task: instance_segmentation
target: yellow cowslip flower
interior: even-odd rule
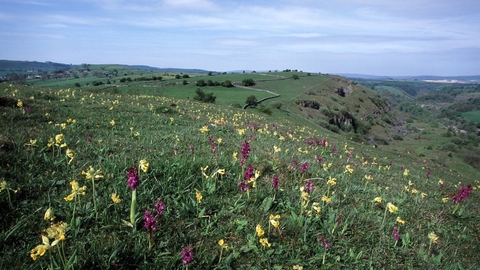
[[[222,175],[225,175],[226,172],[225,169],[220,169],[215,172]]]
[[[30,138],[29,143],[25,143],[24,146],[31,146],[38,147],[37,143],[37,139],[31,139]]]
[[[305,188],[303,187],[304,186],[300,187],[301,194],[301,197],[303,201],[303,203],[307,204],[305,203],[308,202],[310,198],[310,194],[304,191]]]
[[[280,224],[279,219],[280,219],[280,215],[276,215],[270,214],[269,218],[269,222],[271,223],[274,228],[278,228]]]
[[[245,129],[237,129],[237,131],[240,136],[245,134]]]
[[[431,243],[435,243],[433,244],[437,243],[437,242],[439,238],[435,233],[436,232],[432,232],[428,234],[428,238],[430,239]]]
[[[276,146],[274,146],[274,153],[281,152],[281,148],[280,148]]]
[[[111,196],[112,201],[117,204],[121,202],[121,200],[119,196],[120,195],[115,194],[117,193],[112,193]]]
[[[294,265],[293,268],[293,270],[303,270],[303,266],[298,265]]]
[[[210,177],[206,174],[206,170],[207,170],[209,166],[208,165],[204,167],[201,167],[201,171],[203,176],[208,179]]]
[[[71,159],[68,161],[68,165],[72,162],[75,156],[75,152],[73,150],[69,149],[67,149],[66,152],[66,156]]]
[[[449,201],[449,197],[444,197],[446,198],[442,198],[442,202],[445,203]]]
[[[35,261],[36,260],[38,256],[43,256],[50,247],[50,242],[47,236],[42,235],[42,243],[44,244],[38,245],[33,249],[32,249],[30,253],[30,257]]]
[[[0,181],[0,192],[2,192],[2,191],[7,189],[8,185],[8,184],[3,178],[1,183]]]
[[[413,184],[413,183],[410,179],[409,182],[409,184],[407,185],[412,186]]]
[[[271,247],[271,244],[269,243],[267,238],[261,238],[259,241],[262,246],[266,246]]]
[[[238,152],[233,152],[232,156],[235,161],[238,160]]]
[[[44,220],[46,220],[53,221],[55,218],[53,211],[53,210],[50,206],[46,211],[44,215]]]
[[[368,181],[372,181],[373,179],[374,178],[370,175],[365,175],[365,179]]]
[[[421,198],[423,199],[427,197],[429,195],[423,192],[421,194]]]
[[[23,102],[19,99],[17,102],[17,107],[22,108],[23,104]]]
[[[444,182],[441,178],[438,182],[438,184],[443,185],[444,183]]]
[[[88,170],[86,172],[82,170],[82,175],[85,175],[85,178],[88,179],[99,179],[104,177],[102,173],[102,172],[101,168],[97,170],[95,170],[91,165]]]
[[[77,181],[76,180],[72,180],[70,183],[72,189],[71,194],[64,198],[64,200],[68,201],[72,201],[76,195],[85,195],[86,191],[86,186],[84,186],[80,188]]]
[[[47,144],[47,147],[51,147],[55,144],[55,140],[54,142],[53,138],[50,137]]]
[[[312,204],[312,208],[317,212],[318,215],[321,211],[321,207],[318,205],[320,205],[319,202],[313,202]]]
[[[396,220],[397,222],[401,224],[405,224],[405,222],[399,215]]]
[[[59,146],[62,148],[67,147],[67,145],[68,144],[64,143]]]
[[[259,223],[256,227],[256,232],[258,237],[260,237],[264,235],[264,230],[262,229],[260,224]]]
[[[217,140],[218,144],[222,144],[220,143],[224,140],[222,138],[218,138]]]
[[[410,170],[406,169],[404,170],[404,174],[402,175],[407,176],[409,175],[409,171]]]
[[[391,202],[387,203],[387,208],[390,213],[393,213],[397,211],[398,209],[398,207],[397,207],[391,203],[389,203]]]
[[[285,137],[283,136],[279,136],[279,140],[282,141],[286,140],[285,139]]]
[[[75,193],[73,193],[69,194],[66,198],[65,196],[64,199],[66,201],[72,201],[74,199]]]
[[[62,134],[57,134],[55,137],[55,143],[57,146],[60,145],[63,139],[64,135]]]
[[[62,241],[66,239],[65,235],[67,228],[68,224],[63,222],[58,222],[60,223],[51,224],[51,226],[45,230],[49,239],[55,239],[50,245],[50,246],[54,246],[60,241]]]
[[[411,191],[412,194],[417,194],[418,193],[418,189],[417,191],[414,187]]]
[[[321,200],[326,203],[329,203],[331,200],[331,198],[327,197],[329,196],[324,195]]]
[[[140,160],[139,164],[139,168],[145,173],[148,171],[149,165],[149,164],[146,159],[141,159],[143,160]]]
[[[410,187],[408,186],[404,186],[405,191],[409,192],[410,191]]]
[[[113,120],[110,121],[111,126],[114,126],[115,125],[115,121]]]
[[[139,137],[140,136],[140,132],[136,131],[138,132],[136,132],[132,135],[134,135],[134,137]]]
[[[202,194],[196,189],[196,199],[198,204],[200,204],[203,198]]]
[[[223,241],[225,240],[221,239],[217,242],[220,247],[225,249],[228,250],[228,245]]]
[[[209,131],[209,130],[208,126],[203,126],[198,130],[202,133],[205,133]]]
[[[62,129],[66,129],[66,123],[64,123],[60,124],[60,125]]]
[[[330,176],[329,175],[329,180],[327,182],[328,185],[335,186],[336,184],[337,178],[333,178]]]
[[[383,202],[382,201],[382,198],[380,197],[376,197],[376,199],[375,197],[373,201],[379,203]]]
[[[347,163],[345,172],[347,172],[351,174],[352,174],[354,170],[353,171],[353,167],[352,169],[349,163],[348,165]]]

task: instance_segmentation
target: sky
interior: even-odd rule
[[[112,64],[145,65],[163,68],[195,68],[213,71],[253,70],[259,71],[295,69],[307,72],[363,74],[393,76],[435,75],[442,76],[480,75],[480,1],[473,0],[328,0],[281,0],[277,1],[255,0],[90,0],[0,0],[0,59],[12,60],[49,61],[70,64]]]

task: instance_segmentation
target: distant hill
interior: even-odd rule
[[[387,80],[419,80],[437,82],[466,83],[476,82],[480,82],[480,75],[464,76],[440,76],[430,75],[408,76],[382,76],[363,74],[355,74],[339,73],[335,75],[337,75],[348,78],[355,79],[364,79]]]

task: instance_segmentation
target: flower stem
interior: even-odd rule
[[[135,221],[136,209],[136,190],[133,190],[132,193],[132,197],[130,213],[130,223],[132,224],[134,232],[136,229]]]

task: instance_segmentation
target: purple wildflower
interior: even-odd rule
[[[156,210],[156,211],[159,216],[161,216],[162,215],[164,210],[165,210],[165,205],[163,201],[159,201],[154,205]]]
[[[426,174],[426,178],[429,179],[430,177],[431,172],[429,171],[427,171]]]
[[[240,166],[243,166],[245,161],[248,159],[250,151],[250,147],[249,143],[245,140],[242,146],[241,151],[242,156],[240,162]]]
[[[298,162],[297,160],[293,160],[292,164],[292,168],[295,170],[297,168]]]
[[[466,202],[466,200],[471,192],[472,192],[473,188],[471,184],[465,187],[465,186],[463,183],[462,186],[458,193],[453,195],[452,198],[452,202],[455,204],[457,204],[461,202]]]
[[[397,242],[400,238],[400,237],[398,233],[398,229],[396,226],[393,230],[392,235],[393,233],[393,236]]]
[[[324,159],[322,157],[318,157],[317,155],[317,161],[320,163],[324,162]]]
[[[254,173],[253,166],[250,164],[247,168],[244,173],[244,176],[245,180],[249,181],[250,179],[254,177]]]
[[[193,248],[189,246],[189,247],[184,248],[182,251],[182,261],[184,265],[186,265],[190,263],[193,259]]]
[[[240,181],[240,184],[239,182],[238,187],[239,191],[244,192],[248,190],[248,185],[246,181]]]
[[[189,147],[191,153],[194,154],[194,147],[195,146],[191,145]]]
[[[90,136],[86,136],[86,141],[90,143],[92,142],[92,140]]]
[[[279,178],[276,174],[273,178],[272,182],[272,186],[274,189],[278,189],[279,185]]]
[[[338,226],[341,222],[343,215],[340,213],[338,216],[336,222]]]
[[[129,170],[127,174],[128,176],[127,183],[132,191],[136,190],[140,183],[140,181],[137,170],[136,166],[132,166]]]
[[[305,191],[306,193],[310,193],[312,191],[313,187],[313,185],[311,180],[307,180],[305,184]]]
[[[307,162],[303,162],[301,166],[301,172],[303,173],[307,170],[309,166]]]
[[[216,159],[217,155],[217,151],[216,142],[209,136],[207,136],[207,138],[211,144],[211,148],[214,156]]]
[[[156,224],[156,220],[152,213],[148,210],[145,210],[144,219],[144,225],[145,229],[146,229],[151,233],[152,233],[157,229]]]
[[[31,107],[25,107],[24,110],[26,113],[30,113],[31,111]]]
[[[319,244],[324,246],[325,249],[329,248],[331,245],[330,243],[326,242],[326,241],[322,235],[319,235],[317,238]]]

